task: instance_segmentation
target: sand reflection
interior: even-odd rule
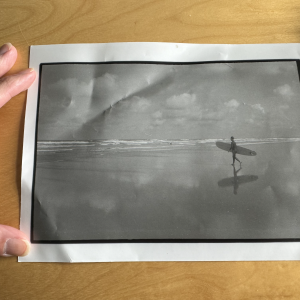
[[[238,176],[238,174],[242,168],[241,165],[237,170],[234,165],[233,168],[233,177],[225,178],[219,181],[218,182],[218,186],[221,187],[226,187],[233,186],[233,192],[236,196],[237,195],[238,189],[241,184],[244,184],[253,182],[258,180],[258,176],[254,175],[242,175]]]

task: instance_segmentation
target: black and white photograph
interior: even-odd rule
[[[298,60],[265,60],[261,61],[233,61],[197,63],[142,62],[64,63],[45,63],[40,66],[32,204],[31,239],[32,243],[129,242],[179,242],[226,242],[249,241],[257,242],[280,241],[300,241],[300,164],[300,93]]]

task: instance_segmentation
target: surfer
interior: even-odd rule
[[[234,142],[234,138],[232,135],[231,140],[231,144],[230,148],[228,152],[232,151],[233,162],[232,166],[236,165],[235,164],[235,160],[236,160],[240,163],[240,167],[242,163],[241,162],[236,156],[237,151],[236,146],[237,148],[235,141]]]

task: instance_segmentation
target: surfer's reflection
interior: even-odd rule
[[[233,181],[234,193],[236,196],[239,185],[237,173],[242,169],[240,165],[240,167],[237,171],[234,165],[233,166],[233,171],[234,179]]]
[[[244,175],[238,176],[238,172],[242,169],[241,165],[240,167],[237,171],[234,165],[233,167],[233,177],[227,178],[225,178],[219,181],[218,184],[219,187],[226,187],[233,186],[233,192],[236,196],[240,184],[242,184],[252,182],[257,180],[258,178],[258,176],[252,175]]]

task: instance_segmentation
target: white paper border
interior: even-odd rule
[[[97,243],[89,244],[32,244],[32,249],[28,256],[19,258],[19,262],[100,262],[123,261],[251,261],[274,260],[300,260],[300,242],[270,242],[268,243],[125,243],[101,244]],[[110,43],[108,44],[78,44],[31,46],[30,55],[30,67],[35,69],[38,76],[40,63],[79,62],[143,61],[176,62],[188,62],[236,60],[273,60],[300,59],[300,44],[258,44],[238,45],[208,44],[204,45],[172,43]],[[21,183],[22,187],[21,194],[21,212],[20,229],[30,237],[31,207],[31,199],[34,161],[35,134],[39,76],[35,81],[28,91],[25,121]]]

